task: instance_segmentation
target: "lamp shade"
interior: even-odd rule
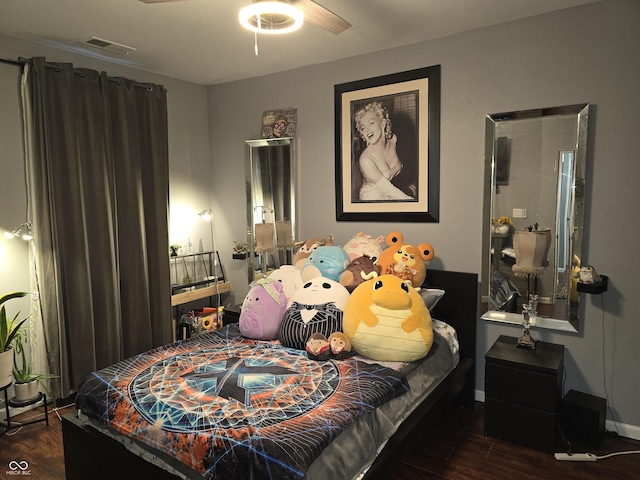
[[[538,276],[543,274],[545,268],[549,263],[547,259],[549,250],[551,243],[551,233],[549,227],[544,229],[531,231],[523,230],[515,232],[514,239],[514,246],[516,261],[512,268],[513,272],[518,276],[522,276],[531,275]]]
[[[250,5],[241,9],[239,13],[239,20],[242,26],[247,29],[254,32],[268,34],[282,34],[294,32],[302,26],[304,19],[302,11],[287,3],[279,1],[258,1]]]

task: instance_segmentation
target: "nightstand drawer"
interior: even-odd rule
[[[490,398],[485,398],[485,435],[506,440],[514,443],[544,451],[551,452],[555,450],[557,423],[557,418],[555,414],[515,404],[504,402]]]
[[[485,368],[485,395],[494,399],[516,403],[524,406],[555,413],[560,405],[560,393],[557,377],[505,366],[486,363]]]

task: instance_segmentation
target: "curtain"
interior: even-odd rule
[[[27,63],[23,77],[23,108],[25,120],[25,148],[27,155],[27,178],[33,226],[39,291],[50,369],[60,378],[53,390],[54,398],[67,398],[89,372],[171,341],[170,279],[168,253],[168,145],[166,91],[162,86],[141,84],[129,79],[107,77],[104,72],[75,68],[69,63],[48,63],[38,56]]]

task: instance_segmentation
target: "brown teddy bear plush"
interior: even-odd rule
[[[431,260],[435,257],[433,245],[426,243],[422,243],[416,246],[404,243],[403,234],[397,231],[393,231],[386,236],[386,243],[388,246],[382,253],[378,262],[381,275],[388,274],[394,275],[404,280],[410,280],[413,287],[421,287],[425,280],[426,276],[426,262]]]

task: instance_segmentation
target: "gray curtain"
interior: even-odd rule
[[[66,399],[89,372],[171,341],[170,278],[168,256],[168,145],[166,91],[162,86],[141,84],[132,80],[107,77],[104,72],[75,68],[69,63],[48,63],[40,56],[27,63],[23,77],[23,95],[29,193],[36,251],[36,263],[49,365],[53,372],[60,376],[53,394]]]

